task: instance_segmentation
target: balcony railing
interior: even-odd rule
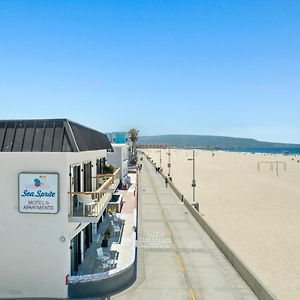
[[[95,191],[77,192],[69,192],[70,198],[70,204],[69,217],[73,218],[82,217],[97,217],[102,214],[109,201],[112,194],[116,189],[119,183],[120,175],[120,169],[117,169],[114,173],[110,174],[97,174],[94,178],[96,182],[95,186],[98,187]]]

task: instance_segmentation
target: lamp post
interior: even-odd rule
[[[167,154],[169,156],[168,161],[168,168],[169,170],[168,175],[170,178],[171,174],[170,170],[171,168],[170,156],[171,157],[170,147],[169,150]]]
[[[160,150],[160,170],[162,168],[162,164],[161,155],[161,148]]]
[[[193,158],[188,158],[189,161],[193,161],[193,177],[192,181],[193,195],[193,202],[195,202],[195,190],[196,186],[195,173],[195,150],[193,150]]]

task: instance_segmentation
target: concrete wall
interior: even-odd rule
[[[96,159],[106,155],[106,150],[75,153],[42,153],[36,152],[8,153],[0,152],[0,201],[1,205],[0,218],[0,298],[16,298],[53,297],[62,298],[67,297],[68,289],[65,283],[66,275],[70,273],[70,238],[74,236],[74,231],[78,225],[77,223],[72,224],[68,222],[70,179],[69,175],[70,165],[92,160],[93,168],[93,175],[96,174]],[[57,214],[44,214],[18,213],[18,176],[19,172],[54,172],[59,174],[59,205],[60,209]],[[63,235],[67,239],[63,242],[59,240]]]
[[[204,220],[200,215],[188,201],[184,198],[184,204],[189,210],[198,222],[211,238],[229,261],[251,289],[257,297],[261,300],[273,300],[277,299],[263,284],[257,277],[254,272],[250,270],[246,263],[239,259],[236,253],[229,248],[229,247]]]
[[[78,298],[97,297],[111,295],[117,292],[130,286],[135,281],[136,277],[136,261],[127,268],[118,273],[113,275],[113,277],[108,277],[104,279],[97,281],[97,280],[84,283],[70,284],[69,287],[69,298]]]
[[[93,297],[108,296],[128,287],[135,281],[136,277],[136,234],[137,233],[133,232],[131,238],[131,255],[129,260],[127,264],[123,265],[120,269],[118,268],[110,271],[80,276],[74,276],[70,277],[69,290],[69,298],[88,298]],[[136,223],[136,214],[134,214],[135,221]]]

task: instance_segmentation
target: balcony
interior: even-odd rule
[[[120,178],[120,169],[117,169],[114,173],[110,174],[99,174],[92,178],[96,181],[94,186],[98,187],[95,191],[79,192],[69,192],[69,222],[97,222],[103,213],[114,192],[119,184]]]
[[[78,271],[69,278],[69,298],[90,298],[94,297],[98,299],[105,295],[113,293],[129,285],[134,282],[136,274],[136,237],[137,215],[136,211],[137,207],[137,183],[136,174],[131,174],[131,185],[129,189],[119,192],[125,200],[120,213],[114,214],[107,213],[96,232],[93,232],[93,241],[89,248],[85,251],[84,258],[78,267]],[[102,263],[98,258],[97,249],[102,248],[104,253],[108,254],[112,263],[107,265]],[[102,243],[108,230],[111,231],[106,248]],[[120,227],[120,232],[114,232],[112,222]]]

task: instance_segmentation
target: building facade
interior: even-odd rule
[[[113,132],[111,133],[107,133],[108,138],[110,142],[110,143],[115,144],[129,144],[130,140],[129,139],[129,133],[127,132]]]
[[[36,298],[43,297],[68,298],[68,275],[75,275],[78,269],[78,265],[85,259],[85,252],[89,247],[92,241],[93,231],[97,230],[99,223],[113,192],[119,183],[118,169],[112,177],[103,181],[101,174],[108,150],[112,150],[111,145],[104,134],[65,119],[57,120],[30,120],[0,121],[0,187],[2,208],[0,212],[0,234],[1,240],[0,271],[0,298]]]
[[[123,186],[127,184],[128,178],[128,164],[129,154],[128,149],[129,151],[129,146],[126,144],[112,144],[113,150],[113,152],[108,152],[107,155],[107,163],[113,165],[118,168],[120,168],[120,174],[121,182]]]

